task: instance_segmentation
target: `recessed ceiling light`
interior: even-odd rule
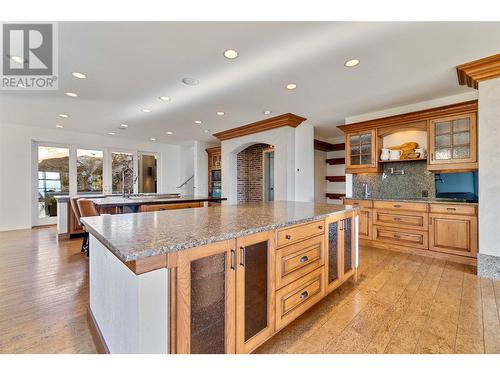
[[[163,101],[169,101],[170,99],[170,97],[166,96],[160,96],[159,99]]]
[[[126,124],[122,124],[119,126],[123,129],[129,128],[128,127],[128,125]]]
[[[117,133],[113,132],[108,132],[108,134],[113,136],[114,135]]]
[[[83,73],[79,72],[72,72],[72,74],[75,78],[82,79],[86,79],[87,77],[87,75]]]
[[[144,108],[141,110],[145,113],[149,113],[152,112],[150,109]]]
[[[353,67],[357,66],[360,62],[360,60],[356,59],[350,59],[352,60],[347,60],[344,65],[347,67]]]
[[[202,124],[202,121],[200,120],[195,120],[194,122],[197,124]]]
[[[272,113],[272,111],[270,110],[265,110],[263,113],[266,115],[268,115]]]
[[[57,128],[63,128],[63,125],[56,125]]]
[[[182,82],[187,85],[194,86],[195,86],[199,84],[199,80],[194,78],[188,77],[186,77],[182,79]]]
[[[172,131],[168,131],[166,132],[168,135],[172,135],[174,133]]]
[[[224,51],[224,56],[228,59],[234,59],[238,57],[238,53],[237,51],[232,49],[227,49],[229,50]]]
[[[216,114],[220,116],[226,115],[225,114],[225,112],[221,111],[216,112]]]
[[[156,141],[156,138],[150,138],[151,141]]]
[[[64,94],[71,97],[76,97],[79,95],[77,94],[72,92],[68,92]]]
[[[67,118],[70,117],[66,114],[61,114],[63,113],[59,114],[59,117],[63,118]]]
[[[296,89],[297,85],[298,84],[292,83],[290,83],[286,85],[286,89],[291,90]]]

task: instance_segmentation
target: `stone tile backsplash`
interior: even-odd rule
[[[367,183],[371,198],[399,198],[404,199],[419,198],[423,197],[422,192],[426,190],[429,198],[435,198],[435,185],[434,174],[427,170],[427,165],[425,161],[415,161],[410,162],[385,163],[383,168],[387,175],[387,179],[382,179],[383,173],[369,173],[353,174],[353,198],[360,198],[364,197],[364,189],[363,184]],[[405,175],[392,175],[387,171],[391,168],[398,170],[404,169]]]

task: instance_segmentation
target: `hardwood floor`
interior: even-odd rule
[[[255,353],[500,353],[500,282],[476,277],[471,267],[430,258],[376,249],[361,248],[359,280],[357,284],[346,283],[258,349]],[[96,353],[86,321],[86,307],[88,303],[88,259],[80,253],[81,238],[57,243],[54,227],[0,233],[0,353]]]

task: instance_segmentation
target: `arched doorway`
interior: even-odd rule
[[[270,201],[274,200],[274,146],[264,143],[257,143],[249,146],[236,154],[237,174],[237,202],[240,203]]]

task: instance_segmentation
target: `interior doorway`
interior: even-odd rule
[[[138,153],[138,172],[138,193],[157,193],[157,155],[149,153]]]
[[[264,201],[274,201],[274,148],[267,149],[269,150],[264,150],[263,155],[263,164],[264,162],[263,169],[264,170],[263,177],[264,183],[263,187],[264,191]]]

